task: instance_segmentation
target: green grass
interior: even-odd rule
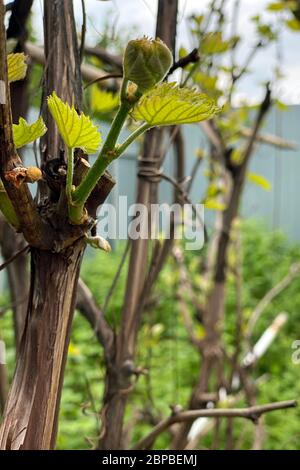
[[[152,428],[147,419],[150,410],[155,417],[164,417],[170,412],[169,406],[176,403],[186,406],[193,385],[197,380],[200,365],[198,355],[188,341],[175,297],[177,286],[177,272],[171,259],[161,275],[152,297],[151,307],[144,314],[140,333],[136,364],[150,369],[149,376],[141,376],[130,399],[126,417],[127,423],[131,423],[137,414],[143,411],[144,419],[133,427],[132,438],[135,442]],[[73,327],[71,343],[65,377],[61,408],[58,443],[59,449],[89,449],[96,443],[99,430],[98,412],[101,406],[104,376],[103,352],[86,320],[76,311]],[[300,394],[299,365],[292,364],[292,342],[300,338],[300,276],[268,306],[257,325],[254,336],[256,340],[279,312],[286,311],[290,318],[277,338],[253,372],[254,379],[265,374],[266,381],[258,387],[258,403],[297,398]],[[300,260],[300,246],[290,244],[280,232],[267,232],[264,226],[256,222],[245,222],[242,232],[243,268],[243,314],[246,320],[261,297],[287,273],[291,263]],[[265,449],[300,449],[300,408],[268,414],[265,418]],[[103,304],[124,248],[122,244],[117,251],[110,254],[95,252],[86,256],[82,270],[82,277],[91,289],[99,304]],[[226,317],[224,338],[229,349],[235,347],[233,342],[236,306],[234,281],[230,274],[227,287]],[[126,265],[108,308],[107,319],[117,329],[119,321],[126,277]],[[0,332],[7,345],[8,370],[12,376],[14,363],[13,329],[10,311],[0,318]],[[237,419],[234,431],[237,441],[243,436],[240,442],[241,448],[248,448],[251,444],[253,424]],[[201,252],[188,254],[188,268],[197,286],[202,285],[199,270]],[[168,444],[169,435],[163,435],[156,441],[156,448],[165,448]],[[221,447],[223,447],[226,429],[224,420],[221,424]],[[1,304],[8,304],[7,295],[3,295]],[[211,438],[207,437],[202,444],[210,444]]]

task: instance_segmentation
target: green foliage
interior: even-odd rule
[[[267,11],[278,14],[278,19],[283,26],[296,33],[300,31],[300,23],[299,16],[297,13],[299,9],[299,2],[292,0],[287,0],[283,1],[279,1],[270,3],[267,7]]]
[[[222,37],[222,33],[218,31],[219,32],[212,32],[205,34],[200,44],[200,52],[207,55],[217,54],[221,54],[228,51],[230,49],[231,45],[232,44],[230,40],[225,41]]]
[[[260,403],[286,399],[292,397],[298,399],[300,394],[300,384],[297,378],[299,374],[299,365],[293,364],[291,357],[293,351],[291,347],[293,341],[300,338],[300,276],[288,286],[282,293],[271,302],[259,320],[255,333],[254,342],[262,334],[279,312],[286,311],[288,315],[288,322],[268,351],[260,360],[255,372],[256,378],[266,374],[266,382],[259,387],[258,399]],[[265,232],[262,224],[245,223],[243,230],[243,274],[245,281],[243,288],[243,302],[245,321],[249,318],[250,313],[260,299],[287,274],[292,263],[300,260],[300,246],[288,244],[285,237],[279,232]],[[287,412],[271,414],[265,417],[266,429],[266,440],[264,444],[264,449],[299,449],[299,425],[300,411],[297,409],[287,415]],[[234,283],[230,281],[227,299],[227,309],[229,316],[227,323],[227,338],[231,337],[233,329],[235,301]]]
[[[41,116],[37,121],[29,125],[24,118],[20,118],[18,124],[13,124],[13,135],[14,141],[16,148],[23,147],[29,143],[33,142],[42,136],[46,133],[47,129],[44,122]]]
[[[295,18],[287,19],[285,23],[287,27],[293,31],[299,32],[300,30],[300,21]]]
[[[204,203],[206,209],[211,210],[223,211],[226,207],[225,204],[219,201],[215,198],[207,198],[203,201],[203,205]]]
[[[267,191],[270,191],[271,187],[271,183],[264,177],[261,175],[250,172],[249,173],[248,171],[246,176],[248,181],[257,185]]]
[[[119,104],[119,98],[118,94],[108,91],[100,89],[97,85],[93,85],[91,92],[91,107],[92,111],[97,113],[104,114],[109,113],[115,109]]]
[[[134,119],[138,121],[146,121],[151,126],[159,126],[192,123],[197,122],[211,118],[220,110],[213,99],[202,93],[186,88],[180,88],[174,83],[164,83],[155,87],[142,97],[134,108],[131,114]]]
[[[74,106],[70,107],[68,103],[63,103],[54,91],[51,96],[48,97],[48,108],[59,130],[61,136],[68,148],[80,148],[88,154],[96,152],[101,142],[101,136],[96,126],[91,122],[90,118],[82,113],[78,114]]]
[[[278,33],[277,31],[271,23],[264,23],[259,15],[256,15],[251,18],[256,27],[256,31],[258,36],[263,40],[269,42],[275,41],[278,37]]]
[[[149,369],[150,374],[139,379],[135,391],[131,396],[127,414],[127,422],[139,411],[144,416],[134,429],[133,439],[137,440],[150,430],[152,426],[146,418],[152,410],[155,419],[169,414],[169,405],[176,403],[186,406],[193,385],[198,378],[200,358],[188,341],[178,305],[174,300],[178,286],[178,275],[175,263],[170,260],[164,268],[152,297],[151,302],[144,316],[139,338],[137,364]],[[99,429],[96,411],[100,410],[104,376],[103,352],[86,320],[76,312],[73,328],[62,398],[58,445],[59,449],[86,449],[96,442]],[[295,339],[300,339],[300,276],[267,307],[257,325],[254,340],[255,342],[280,311],[286,311],[289,316],[288,322],[268,351],[253,372],[254,379],[266,375],[266,380],[258,388],[258,402],[262,403],[300,397],[299,365],[293,364],[291,346]],[[248,319],[251,312],[261,298],[287,274],[291,263],[300,259],[300,247],[287,242],[286,238],[279,232],[268,232],[261,223],[247,222],[242,225],[243,282],[242,298],[244,322]],[[265,418],[265,449],[299,449],[299,429],[300,409],[269,413]],[[111,262],[107,263],[107,254],[99,252],[92,258],[88,252],[84,261],[82,275],[85,282],[89,285],[99,304],[103,304],[125,247],[120,245],[116,252],[109,254]],[[230,352],[234,347],[236,304],[235,282],[233,276],[229,274],[227,286],[226,318],[224,338]],[[118,329],[126,276],[126,265],[108,307],[106,317],[111,325]],[[7,345],[7,355],[10,377],[13,371],[14,359],[12,316],[10,312],[0,317],[0,332]],[[200,275],[201,251],[197,257],[194,252],[186,252],[188,268],[195,286],[196,295],[201,299],[201,291],[206,288]],[[249,448],[254,425],[238,418],[235,422],[234,433],[237,440],[241,438],[241,449]],[[155,448],[165,448],[169,441],[168,434],[163,434],[157,441]],[[221,423],[221,436],[225,438],[226,424],[224,419]],[[212,436],[208,436],[202,444],[210,445]],[[1,301],[2,306],[10,303],[6,296]],[[246,404],[240,401],[239,406]]]
[[[17,81],[23,79],[26,75],[27,70],[26,57],[24,53],[10,53],[12,54],[8,54],[7,58],[8,74],[8,81],[9,83]]]
[[[218,78],[217,76],[213,76],[206,74],[201,71],[198,71],[198,72],[194,74],[194,82],[199,86],[201,90],[208,94],[212,97],[216,99],[218,98],[222,95],[222,91],[218,89]]]
[[[280,1],[272,2],[267,6],[267,10],[271,12],[278,12],[286,10],[296,10],[297,8],[297,1],[291,0],[283,0],[285,1]]]

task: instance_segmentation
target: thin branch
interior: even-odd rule
[[[264,405],[248,407],[248,408],[223,409],[219,408],[213,409],[189,410],[180,412],[173,414],[169,417],[164,419],[154,427],[150,433],[135,444],[132,448],[132,450],[136,450],[149,449],[159,435],[171,426],[176,423],[192,421],[201,417],[219,418],[221,417],[242,418],[249,419],[256,423],[262,414],[282,409],[293,408],[297,406],[297,400],[289,400],[287,401],[277,402]]]
[[[175,234],[175,217],[173,213],[170,222],[170,226],[169,230],[170,236],[165,239],[162,244],[157,240],[154,245],[153,251],[144,284],[139,304],[139,316],[147,304],[153,286],[157,279],[172,248]],[[170,133],[167,145],[163,146],[160,152],[159,162],[162,163],[171,144],[173,144],[175,153],[175,160],[176,164],[175,177],[178,183],[181,184],[185,181],[185,162],[184,141],[182,131],[179,126],[170,127]],[[184,204],[181,192],[175,186],[174,197],[174,203]],[[150,170],[150,174],[159,175],[161,174],[155,170],[154,173]],[[149,177],[149,169],[144,168],[150,180],[152,176]],[[143,166],[140,166],[139,175],[143,172]],[[160,177],[156,181],[161,178]]]
[[[177,293],[177,297],[179,302],[180,312],[182,315],[183,322],[189,338],[190,342],[200,351],[203,342],[196,337],[194,323],[189,311],[187,303],[184,294],[188,293],[191,300],[196,311],[201,311],[202,309],[198,301],[194,291],[193,287],[189,278],[188,277],[188,273],[184,263],[184,257],[183,252],[180,247],[175,247],[172,252],[174,258],[178,265],[179,271],[179,287]]]
[[[204,236],[205,242],[208,238],[208,235],[206,227],[204,222],[197,210],[195,206],[192,202],[185,189],[183,188],[181,183],[179,183],[172,177],[163,173],[160,173],[160,177],[165,180],[172,184],[177,190],[180,195],[186,203],[190,204],[193,212],[195,216],[198,220],[199,221],[204,232]]]
[[[80,56],[80,63],[82,63],[84,51],[85,44],[86,30],[86,17],[85,0],[81,0],[82,14],[82,20],[81,37],[81,41],[79,54]]]
[[[0,266],[0,271],[4,270],[7,266],[11,263],[22,254],[28,252],[30,248],[29,245],[27,245],[20,250],[14,254],[3,263]]]
[[[205,121],[201,122],[200,125],[202,129],[206,135],[209,141],[212,145],[215,150],[216,150],[219,160],[223,160],[226,153],[226,147],[221,134],[215,123],[216,122],[212,119],[213,120]]]
[[[111,78],[122,78],[122,74],[118,73],[113,73],[104,75],[104,71],[88,64],[82,64],[81,69],[83,78],[90,81],[86,86],[87,87],[94,83]],[[111,54],[104,49],[96,47],[95,48],[83,46],[81,41],[81,47],[84,47],[84,52],[90,55],[93,55],[108,63],[115,65],[118,69],[122,70],[122,58],[123,57]],[[194,48],[191,52],[174,63],[167,74],[169,75],[179,68],[184,68],[189,64],[198,62],[199,58],[198,49]],[[26,47],[27,51],[34,61],[44,66],[44,53],[43,48],[36,45],[30,42],[26,42]],[[82,1],[84,5],[84,0],[82,0]],[[88,78],[92,76],[92,79]]]
[[[98,79],[107,75],[104,71],[99,68],[93,66],[89,64],[82,64],[81,67],[82,78],[87,81],[90,82],[94,80],[98,80]],[[44,49],[28,41],[26,41],[25,45],[26,51],[31,58],[37,63],[41,65],[45,65]]]
[[[244,159],[242,165],[245,168],[251,155],[258,135],[264,119],[272,104],[270,84],[268,83],[266,86],[266,91],[265,96],[259,108],[255,122],[252,131],[251,131],[248,139],[248,143],[245,150],[244,155]]]
[[[256,324],[263,312],[276,296],[277,296],[292,283],[299,274],[300,270],[300,262],[291,265],[288,274],[264,296],[253,311],[248,323],[247,330],[247,337],[250,337],[252,335],[254,328]]]
[[[231,102],[232,97],[234,89],[234,87],[237,81],[240,80],[247,71],[257,52],[263,44],[260,40],[250,51],[250,52],[243,65],[238,73],[235,73],[234,68],[233,66],[232,70],[231,79],[232,77],[231,84],[229,91],[228,101]]]
[[[240,5],[240,0],[235,0],[234,4],[233,5],[232,19],[231,24],[231,38],[233,38],[238,35],[237,34],[239,17]],[[231,52],[231,62],[232,74],[234,73],[235,61],[236,43],[231,49],[230,54]]]
[[[122,57],[118,55],[110,53],[106,49],[96,46],[98,47],[93,47],[85,46],[84,51],[87,55],[91,55],[96,57],[107,64],[115,66],[118,69],[122,70]]]
[[[87,83],[84,87],[84,89],[85,89],[94,84],[103,81],[113,78],[121,78],[124,76],[121,74],[108,74],[103,76],[102,76],[91,81]]]
[[[269,134],[258,134],[256,137],[256,142],[258,142],[266,144],[273,146],[277,148],[289,150],[296,150],[298,146],[295,142],[291,142],[277,136]],[[251,134],[252,130],[248,128],[244,127],[239,131],[240,136],[245,138],[249,138]]]
[[[253,60],[259,48],[262,47],[262,43],[260,42],[258,42],[251,50],[248,56],[245,61],[244,65],[243,65],[238,73],[233,75],[233,84],[235,84],[243,75],[248,69],[249,66]]]
[[[79,311],[83,314],[88,321],[92,327],[99,341],[102,345],[104,349],[106,357],[109,357],[112,351],[114,336],[113,332],[111,328],[104,317],[103,312],[97,304],[90,290],[83,280],[79,279],[77,291],[77,301],[76,306]]]
[[[173,216],[172,218],[170,228],[170,237],[164,240],[163,245],[159,241],[155,244],[152,257],[148,271],[147,277],[144,284],[142,297],[144,301],[140,303],[140,308],[143,308],[141,304],[146,305],[152,288],[159,275],[170,252],[173,245],[173,241],[175,233],[175,221]],[[184,149],[184,145],[182,132],[178,126],[176,126],[171,132],[170,145],[173,141],[176,159],[176,177],[178,184],[182,185],[185,181],[187,185],[185,192],[188,195],[190,191],[192,183],[197,173],[197,171],[202,160],[198,158],[189,178],[184,178],[184,165],[181,163],[185,160]],[[184,203],[184,198],[182,198],[181,190],[175,187],[174,202]],[[192,300],[196,310],[199,306],[194,297]],[[162,161],[163,157],[159,159]]]
[[[233,378],[236,373],[236,368],[239,361],[240,355],[242,349],[243,333],[243,305],[242,301],[243,281],[243,266],[241,248],[241,236],[240,227],[237,227],[236,232],[236,238],[234,242],[234,248],[236,255],[236,262],[234,272],[235,281],[236,301],[236,310],[235,333],[235,350],[232,357],[232,369],[230,379],[230,387],[233,382]],[[230,423],[227,428],[231,429]]]
[[[105,314],[107,310],[108,305],[113,294],[121,274],[124,265],[128,254],[129,253],[130,245],[129,241],[127,241],[124,251],[117,270],[109,290],[105,299],[105,301],[103,307],[103,313]]]
[[[192,188],[193,183],[195,179],[200,166],[203,160],[202,158],[196,158],[193,165],[192,170],[191,168],[190,176],[188,181],[186,190],[187,194],[189,194]]]
[[[12,1],[5,5],[5,12],[7,12],[11,11],[14,3],[14,1]]]
[[[168,75],[170,75],[176,70],[179,68],[184,68],[188,65],[192,63],[196,63],[199,61],[200,57],[199,52],[197,48],[194,48],[190,53],[185,56],[174,62],[173,66],[169,69]]]

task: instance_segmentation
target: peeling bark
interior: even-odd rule
[[[6,405],[0,436],[0,449],[52,449],[55,445],[58,413],[63,376],[75,303],[77,282],[83,251],[83,242],[77,242],[66,253],[56,254],[32,249],[32,266],[30,294],[25,329],[20,348],[18,361],[12,385]]]

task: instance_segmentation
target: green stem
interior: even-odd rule
[[[73,179],[74,165],[74,161],[73,148],[68,147],[68,155],[67,168],[66,187],[66,193],[69,204],[72,200],[72,193]]]
[[[146,123],[142,125],[131,134],[120,146],[116,146],[117,140],[130,110],[135,103],[129,100],[127,96],[127,87],[128,81],[124,78],[122,85],[120,95],[121,104],[113,121],[111,127],[104,144],[95,162],[77,188],[73,192],[70,183],[73,178],[73,168],[70,161],[70,174],[67,174],[67,192],[70,196],[69,201],[69,217],[71,222],[75,224],[81,224],[84,216],[84,205],[105,170],[113,160],[119,157],[133,141],[151,127]],[[68,171],[69,165],[70,154],[68,160]]]
[[[83,205],[96,185],[99,179],[107,167],[113,160],[115,156],[114,151],[117,139],[131,107],[129,103],[123,101],[115,117],[103,147],[100,153],[84,179],[76,189],[73,194],[73,203],[77,205]]]
[[[128,137],[123,143],[116,148],[116,158],[123,154],[128,147],[140,136],[146,131],[150,129],[152,127],[148,123],[144,123],[133,132]]]
[[[111,127],[101,151],[93,165],[89,170],[86,176],[72,194],[72,202],[69,213],[70,219],[74,224],[80,224],[83,216],[79,217],[79,213],[83,214],[84,205],[92,191],[95,187],[99,179],[107,167],[114,159],[116,157],[115,146],[121,130],[130,110],[133,105],[125,100],[121,100],[120,106],[111,126]],[[122,88],[123,91],[124,84]]]
[[[128,80],[124,77],[122,81],[120,93],[120,97],[121,103],[125,102],[127,99],[127,92]]]

